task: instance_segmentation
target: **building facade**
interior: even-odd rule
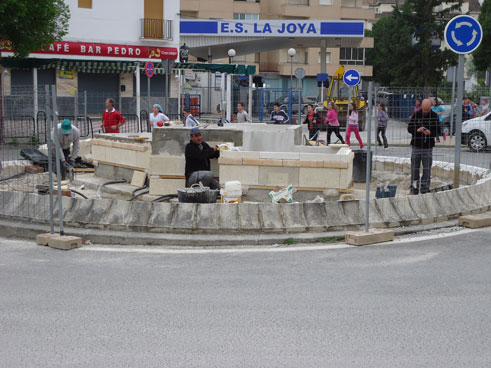
[[[321,20],[330,21],[363,21],[367,22],[375,20],[375,11],[369,8],[367,0],[250,0],[243,1],[233,0],[181,0],[181,20],[212,19],[228,19],[250,23],[266,20],[274,21],[278,20],[309,21]],[[307,95],[316,96],[318,92],[316,77],[318,73],[323,72],[332,75],[340,65],[347,65],[355,67],[360,71],[363,77],[372,77],[372,66],[365,64],[365,49],[373,47],[373,38],[365,37],[354,47],[338,47],[334,44],[325,48],[325,59],[321,56],[321,48],[307,39],[298,40],[295,47],[296,53],[292,60],[288,54],[288,47],[281,48],[282,43],[278,41],[276,49],[262,52],[251,52],[250,48],[242,49],[238,43],[235,48],[237,55],[233,59],[234,63],[251,64],[256,65],[259,74],[265,77],[265,82],[268,87],[279,88],[288,88],[290,83],[291,61],[294,69],[302,67],[306,72],[303,87]],[[216,60],[213,55],[209,55],[213,62],[228,62],[224,58]],[[181,38],[184,42],[186,37],[181,33]],[[325,67],[321,63],[321,59],[325,60]]]
[[[136,96],[136,82],[135,71],[139,68],[142,81],[140,88],[143,95],[147,90],[144,81],[145,76],[143,67],[147,61],[155,62],[157,73],[152,79],[151,88],[152,93],[161,93],[163,97],[165,92],[177,88],[175,78],[166,78],[159,71],[162,60],[174,60],[178,57],[179,39],[179,0],[135,0],[129,1],[107,0],[64,0],[70,10],[70,19],[68,33],[62,40],[53,44],[47,49],[32,52],[27,59],[19,62],[7,58],[13,54],[6,43],[1,47],[3,70],[2,75],[2,90],[4,98],[19,93],[24,93],[32,89],[43,91],[45,85],[57,85],[57,97],[72,97],[86,92],[93,95],[101,94],[100,111],[104,105],[103,96],[111,97],[120,102],[122,98]]]

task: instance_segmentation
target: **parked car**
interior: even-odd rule
[[[486,149],[491,142],[491,112],[481,117],[477,117],[463,122],[462,125],[462,142],[467,143],[470,150],[476,152],[482,151]]]
[[[274,103],[276,102],[280,103],[280,108],[286,112],[288,112],[289,102],[289,95],[284,95],[286,96],[282,96],[275,101],[271,102],[266,105],[266,110],[268,114],[273,110]],[[302,109],[302,113],[305,114],[307,113],[307,105],[310,104],[316,106],[317,102],[313,97],[302,96],[302,104],[301,102]],[[298,114],[298,94],[294,93],[292,100],[292,114]]]

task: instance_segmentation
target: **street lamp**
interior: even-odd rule
[[[293,58],[296,54],[296,50],[294,48],[290,48],[288,51],[288,55],[290,56],[291,72],[290,78],[291,82],[291,89],[293,86]]]
[[[235,49],[229,49],[228,52],[229,60],[229,64],[233,63],[232,62],[232,58],[237,55],[236,54],[236,53]]]

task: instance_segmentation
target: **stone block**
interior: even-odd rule
[[[142,187],[145,183],[147,176],[148,175],[144,172],[135,170],[132,178],[131,185],[137,187]]]
[[[214,177],[219,177],[219,166],[218,161],[217,159],[213,159],[211,160],[210,161],[210,169],[212,172]],[[181,175],[184,175],[184,171],[183,174]]]
[[[340,178],[340,169],[313,168],[300,168],[299,177],[299,187],[306,188],[339,188],[340,184],[339,180]]]
[[[369,226],[378,228],[382,227],[386,227],[387,225],[384,221],[383,217],[380,213],[378,208],[373,200],[369,201]],[[360,201],[360,209],[364,218],[366,219],[366,201]]]
[[[258,174],[258,184],[268,186],[286,186],[291,184],[296,188],[299,184],[299,168],[291,167],[280,167],[264,166],[260,166]]]
[[[157,228],[168,229],[172,228],[172,225],[174,214],[177,210],[178,203],[161,203],[155,202],[152,207],[152,211],[149,217],[148,222],[148,226],[151,228]]]
[[[222,184],[228,181],[233,181],[238,180],[244,185],[258,185],[259,183],[258,177],[259,177],[259,166],[246,166],[224,165],[220,165],[220,173],[219,177]]]
[[[468,215],[459,217],[458,222],[459,226],[462,226],[470,228],[478,228],[491,226],[491,214],[487,213],[481,213],[483,214]]]
[[[279,167],[283,166],[283,160],[277,159],[261,159],[261,166],[273,166]]]
[[[217,209],[218,211],[218,225],[221,230],[228,230],[235,231],[239,230],[240,226],[239,217],[239,204],[220,204]]]
[[[262,159],[266,159],[285,160],[299,160],[299,153],[293,152],[259,152],[259,157]]]
[[[374,161],[374,170],[382,172],[383,170],[384,172],[384,162],[378,161]]]
[[[238,205],[240,225],[240,229],[245,232],[258,232],[262,229],[259,211],[259,203],[242,203]]]
[[[423,197],[424,196],[418,196],[412,195],[407,197],[408,202],[410,206],[420,219],[421,224],[425,225],[428,224],[433,223],[437,220],[436,215],[433,211],[430,211],[429,207]]]
[[[197,204],[196,229],[200,231],[211,232],[216,232],[220,228],[218,219],[219,207],[221,204],[212,203],[208,204]]]
[[[285,227],[288,232],[302,232],[306,231],[307,227],[307,222],[304,215],[303,207],[303,203],[286,203],[280,205],[283,213],[283,219]]]
[[[172,227],[175,229],[179,229],[187,231],[196,229],[197,205],[198,204],[192,203],[180,203],[174,208],[175,214],[172,223]]]
[[[149,151],[143,152],[136,151],[135,156],[135,167],[141,168],[144,169],[149,169],[150,165],[150,160],[149,162],[150,157],[150,153]]]
[[[445,221],[449,219],[455,217],[449,216],[449,213],[453,211],[448,210],[448,206],[442,207],[436,197],[436,193],[426,193],[428,194],[414,196],[410,196],[410,201],[423,201],[427,205],[428,211],[434,219],[437,222],[441,221]],[[414,202],[409,202],[412,203]]]
[[[258,203],[259,208],[261,221],[263,230],[266,232],[281,232],[285,229],[285,225],[283,219],[281,208],[282,204],[268,203]]]
[[[351,187],[353,181],[352,168],[348,169],[341,169],[339,172],[339,189],[346,189]]]
[[[89,223],[100,225],[101,227],[108,224],[107,219],[107,215],[112,204],[113,200],[107,199],[96,199],[98,200],[93,200],[93,204],[89,214],[87,214],[86,221]]]
[[[299,162],[299,166],[305,168],[323,168],[325,162],[323,161],[313,161],[300,160]]]
[[[218,159],[218,163],[220,166],[223,165],[242,165],[242,158],[240,157],[219,157]]]
[[[435,197],[437,201],[444,210],[444,213],[450,218],[455,218],[461,215],[466,215],[471,213],[466,207],[466,205],[457,194],[454,189],[447,191],[434,193]]]
[[[131,208],[132,202],[119,200],[113,200],[107,214],[106,221],[110,227],[121,227],[126,225],[126,218]]]
[[[145,227],[148,225],[150,217],[153,212],[153,206],[155,203],[150,202],[136,201],[132,201],[131,206],[128,212],[125,217],[125,224],[129,227]]]
[[[300,167],[300,161],[298,160],[283,160],[282,163],[283,163],[283,167]]]
[[[326,219],[328,227],[328,230],[340,230],[345,228],[349,223],[348,219],[347,219],[339,202],[335,201],[328,201],[324,203],[324,209],[326,213]]]
[[[401,216],[393,205],[389,198],[381,198],[374,200],[377,207],[382,217],[384,222],[386,223],[388,227],[399,227],[402,220]]]
[[[349,166],[349,162],[337,161],[329,161],[325,160],[327,161],[323,161],[323,167],[326,168],[345,169],[347,169]]]
[[[177,194],[178,189],[185,187],[185,179],[166,179],[151,177],[150,180],[149,195],[156,196],[171,194]]]
[[[309,230],[318,231],[326,231],[328,226],[326,219],[326,213],[324,203],[319,203],[305,202],[303,204],[304,216]]]
[[[364,232],[360,231],[356,232],[346,232],[345,237],[346,243],[358,246],[378,243],[392,241],[394,240],[394,232],[389,230],[381,229],[370,229],[369,232]]]
[[[85,224],[100,220],[100,217],[95,217],[92,211],[92,208],[96,200],[92,199],[75,198],[72,206],[70,210],[65,215],[65,221],[72,224],[76,223],[81,224]],[[109,202],[105,202],[109,205]]]
[[[149,160],[150,164],[149,173],[152,175],[176,175],[183,176],[185,173],[185,158],[182,156],[150,156]]]
[[[57,233],[52,233],[54,234],[48,233],[43,233],[45,234],[40,234],[36,235],[36,243],[41,246],[48,246],[49,241],[51,238],[61,236]]]
[[[83,246],[82,245],[82,239],[78,237],[72,236],[60,236],[56,237],[51,237],[48,241],[48,246],[55,249],[64,250],[69,250]]]
[[[365,222],[365,218],[360,208],[360,202],[357,200],[352,200],[350,201],[339,201],[338,204],[342,209],[347,221],[347,224],[352,225],[363,225]]]
[[[263,161],[262,159],[258,158],[243,158],[242,161],[242,165],[249,166],[261,166]]]
[[[407,197],[394,197],[389,199],[392,204],[400,215],[402,224],[407,225],[405,224],[413,225],[421,223],[421,219],[419,215],[413,210]]]
[[[315,153],[299,153],[299,160],[304,161],[322,161],[329,160],[332,158],[333,160],[337,160],[336,155],[323,154]]]

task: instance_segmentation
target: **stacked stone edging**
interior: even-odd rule
[[[82,228],[137,232],[188,234],[269,234],[280,233],[289,234],[307,232],[326,232],[361,228],[365,222],[365,201],[336,201],[320,203],[305,203],[275,204],[271,203],[211,204],[133,202],[107,199],[87,199],[62,197],[62,204],[66,226]],[[430,223],[450,220],[462,215],[485,212],[491,209],[491,177],[485,169],[473,168],[471,177],[477,184],[447,191],[415,196],[374,199],[370,201],[370,222],[372,227],[395,227]],[[0,217],[15,219],[27,222],[49,224],[49,206],[48,197],[26,192],[0,191]],[[55,215],[58,216],[58,200],[55,196]],[[407,163],[401,161],[397,163],[389,160],[394,165]]]

